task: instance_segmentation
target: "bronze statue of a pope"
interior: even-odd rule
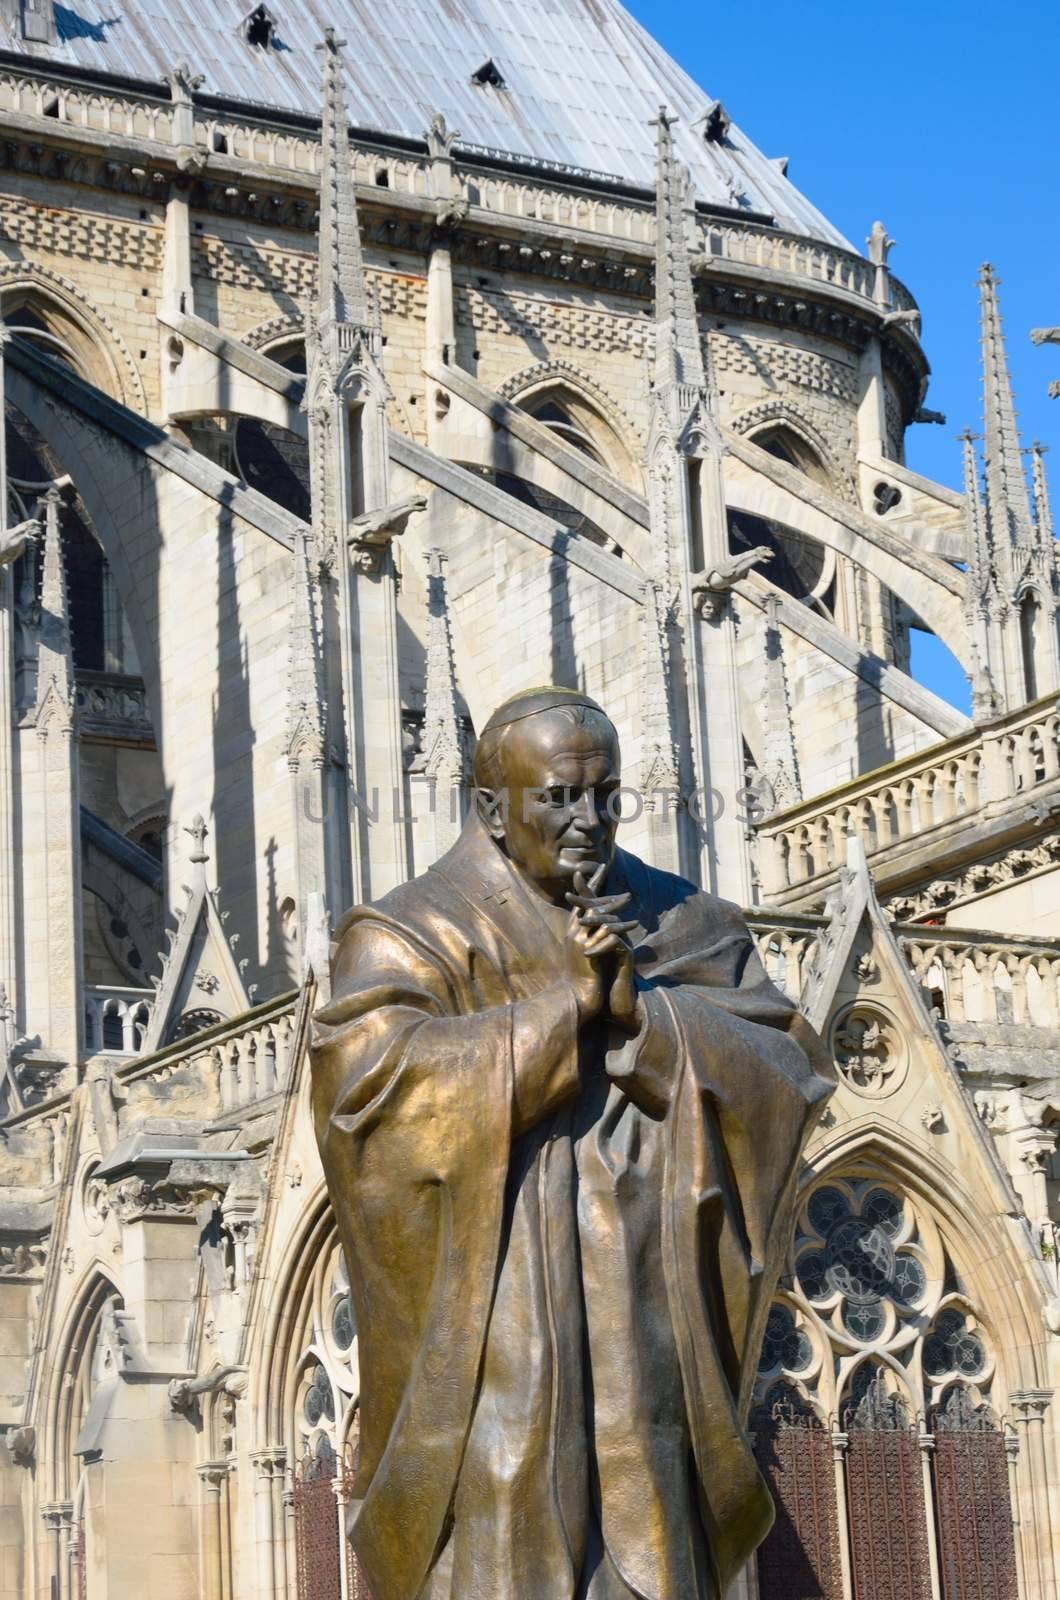
[[[312,1088],[316,1133],[349,1270],[360,1343],[360,1457],[349,1531],[376,1600],[717,1600],[768,1529],[773,1510],[744,1431],[762,1333],[788,1242],[801,1149],[831,1087],[813,1031],[766,977],[738,909],[615,848],[620,756],[617,733],[601,707],[582,693],[549,687],[504,703],[484,727],[474,758],[476,803],[455,847],[425,874],[347,916],[336,935],[332,999],[317,1019]]]

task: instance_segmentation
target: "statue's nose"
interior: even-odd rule
[[[573,808],[572,819],[573,824],[582,830],[588,832],[592,830],[597,821],[595,808],[592,797],[588,791],[581,795]]]

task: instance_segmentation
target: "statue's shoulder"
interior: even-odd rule
[[[405,935],[413,943],[443,951],[455,936],[458,940],[464,932],[469,913],[467,903],[455,888],[453,876],[441,870],[449,860],[448,856],[426,871],[396,886],[371,904],[354,906],[336,928],[335,939],[340,942],[348,934],[357,935],[360,931],[366,936],[374,929],[385,929],[395,936]]]
[[[747,931],[743,913],[738,905],[700,888],[684,877],[650,865],[627,851],[619,850],[617,854],[621,872],[629,889],[633,892],[642,915],[648,909],[658,918],[668,913],[681,912],[683,916],[701,923],[709,923],[722,931]]]

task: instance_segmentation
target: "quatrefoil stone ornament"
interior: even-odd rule
[[[831,1033],[832,1050],[841,1079],[860,1096],[882,1098],[895,1092],[905,1080],[908,1064],[908,1054],[897,1023],[881,1008],[857,1002],[841,1011],[834,1020]]]

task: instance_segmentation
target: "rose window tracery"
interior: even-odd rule
[[[810,1340],[802,1328],[798,1327],[792,1310],[785,1304],[775,1304],[770,1310],[763,1342],[761,1365],[763,1371],[782,1371],[800,1374],[812,1364],[813,1350]]]
[[[935,1319],[932,1330],[924,1344],[923,1361],[925,1376],[937,1384],[956,1376],[973,1379],[982,1376],[987,1366],[987,1353],[983,1340],[971,1325],[971,1319],[961,1308],[951,1308],[940,1311]]]
[[[929,1283],[924,1247],[910,1209],[891,1191],[874,1183],[822,1185],[807,1201],[796,1242],[796,1284],[811,1305],[827,1314],[832,1326],[859,1344],[872,1344],[897,1328],[903,1315],[920,1309],[926,1297]]]
[[[800,1392],[815,1399],[822,1417],[838,1417],[866,1356],[893,1358],[911,1415],[925,1416],[954,1382],[972,1385],[977,1405],[987,1400],[993,1365],[990,1346],[930,1212],[888,1180],[860,1174],[829,1177],[812,1188],[801,1206],[793,1241],[790,1276],[771,1308],[764,1334],[757,1391],[760,1399],[780,1376],[794,1380]]]

